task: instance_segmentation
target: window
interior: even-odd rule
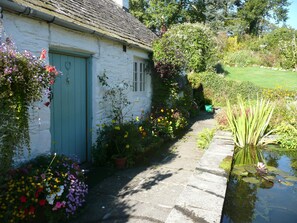
[[[135,92],[139,91],[140,92],[145,91],[146,79],[146,75],[148,72],[148,65],[144,61],[138,60],[139,61],[135,61],[133,67],[133,91]]]

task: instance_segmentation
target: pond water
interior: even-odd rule
[[[259,160],[256,160],[254,165],[255,169],[245,168],[249,171],[244,176],[240,175],[231,174],[228,184],[221,222],[222,223],[268,223],[297,223],[297,183],[296,179],[297,175],[297,170],[296,166],[297,160],[297,152],[293,153],[288,153],[272,151],[264,151],[262,154],[267,166],[271,167],[263,174],[259,174],[259,169],[256,167]],[[257,177],[250,177],[256,168],[256,173]]]

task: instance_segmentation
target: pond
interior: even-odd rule
[[[259,223],[272,222],[297,223],[297,217],[297,152],[281,152],[273,150],[256,150],[250,151],[247,148],[246,151],[241,151],[243,155],[235,155],[233,163],[237,163],[235,158],[248,163],[234,165],[228,184],[222,216],[221,223]],[[265,167],[260,163],[259,162],[265,163]]]

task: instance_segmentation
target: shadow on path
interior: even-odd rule
[[[185,187],[189,178],[195,169],[197,161],[201,158],[203,151],[196,149],[196,134],[204,128],[213,126],[213,114],[202,113],[197,120],[193,120],[189,128],[183,135],[173,142],[160,149],[158,155],[150,158],[150,163],[146,166],[141,166],[120,171],[114,172],[103,169],[106,175],[113,174],[91,187],[87,200],[87,204],[78,217],[72,223],[119,222],[164,222],[172,209],[175,205],[176,200]],[[92,172],[91,176],[96,179],[96,173]]]

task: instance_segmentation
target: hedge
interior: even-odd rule
[[[226,106],[226,100],[228,99],[233,104],[236,104],[238,95],[241,95],[242,99],[246,100],[251,99],[256,99],[258,94],[260,96],[262,93],[263,89],[257,86],[250,82],[239,82],[231,80],[227,80],[223,77],[214,73],[205,72],[201,73],[192,73],[188,74],[188,79],[194,89],[203,88],[204,99],[210,101],[215,106]]]

